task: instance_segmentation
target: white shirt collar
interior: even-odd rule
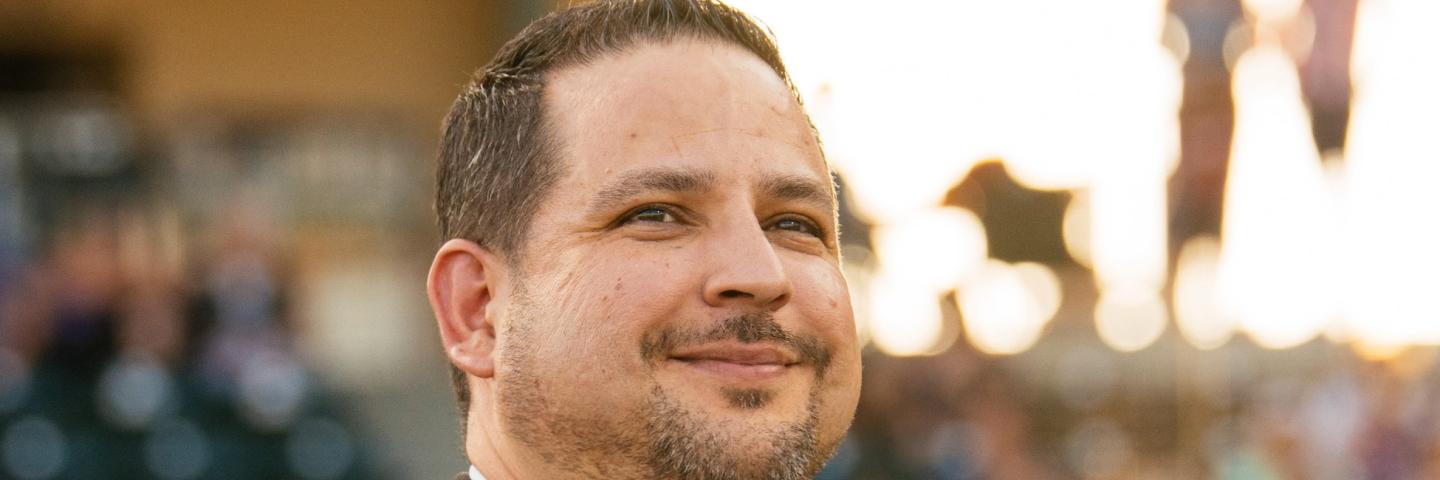
[[[470,480],[486,480],[485,478],[479,471],[475,466],[471,465],[469,469],[469,476]]]

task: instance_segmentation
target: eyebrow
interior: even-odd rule
[[[715,175],[710,171],[669,167],[654,167],[627,172],[609,183],[596,193],[589,207],[591,213],[610,211],[638,196],[652,192],[685,193],[698,193],[710,190],[716,182]]]
[[[828,185],[818,181],[812,177],[788,174],[768,175],[761,180],[761,192],[767,197],[777,200],[802,202],[824,211],[833,211],[835,207],[834,199]]]
[[[679,193],[704,193],[713,188],[717,180],[713,172],[706,170],[669,167],[653,167],[627,172],[600,189],[594,196],[587,210],[592,214],[609,212],[627,204],[633,198],[654,192]],[[803,202],[823,211],[833,211],[835,204],[828,185],[810,177],[791,174],[765,175],[760,182],[760,194],[773,200]]]

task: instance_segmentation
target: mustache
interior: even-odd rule
[[[684,330],[674,327],[665,328],[646,337],[641,346],[643,357],[655,364],[666,359],[669,353],[681,347],[735,339],[742,343],[772,342],[783,346],[795,352],[800,362],[813,365],[818,377],[823,377],[825,370],[831,364],[832,352],[828,345],[817,337],[792,333],[782,328],[769,311],[736,315],[727,318],[706,330]]]

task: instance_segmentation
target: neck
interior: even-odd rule
[[[513,437],[505,434],[498,423],[499,416],[492,411],[472,410],[467,420],[466,443],[466,453],[469,460],[487,480],[531,480],[535,479],[578,480],[601,478],[643,478],[639,469],[628,469],[610,459],[596,458],[576,452],[561,454],[562,458],[549,458],[546,454],[535,451]],[[559,442],[564,440],[553,439],[547,441]],[[558,452],[547,452],[552,456]]]
[[[493,409],[488,408],[488,401],[483,405],[479,405],[481,399],[489,400],[489,395],[476,395],[467,416],[465,436],[465,452],[470,463],[480,471],[487,480],[514,480],[527,477],[519,476],[506,460],[507,455],[502,455],[500,447],[506,444]]]
[[[610,444],[606,446],[581,445],[572,437],[573,431],[554,428],[558,425],[576,429],[574,419],[555,418],[550,412],[531,412],[531,418],[548,418],[537,431],[531,432],[531,444],[520,440],[505,427],[504,416],[494,401],[496,392],[492,383],[478,382],[472,385],[472,403],[467,416],[465,449],[468,460],[489,480],[575,479],[579,480],[599,478],[644,478],[648,472],[643,465],[626,461],[634,459],[634,452],[613,450],[619,445],[633,446],[635,439],[607,438]]]

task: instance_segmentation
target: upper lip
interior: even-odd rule
[[[673,359],[685,361],[712,360],[745,365],[781,365],[788,366],[798,363],[798,356],[788,350],[772,344],[748,344],[728,342],[680,348],[670,355]]]

